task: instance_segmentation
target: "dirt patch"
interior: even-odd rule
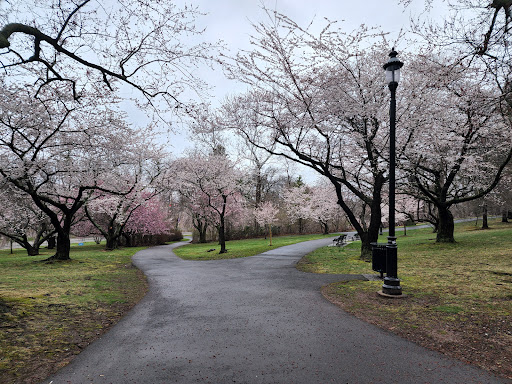
[[[437,351],[467,363],[472,364],[489,371],[497,375],[512,379],[512,323],[509,318],[489,318],[483,314],[473,314],[459,313],[456,307],[440,306],[438,298],[431,296],[422,296],[408,294],[407,298],[399,300],[382,298],[375,292],[350,289],[347,283],[335,283],[323,288],[322,293],[328,300],[348,312],[365,321],[387,330],[429,349]]]

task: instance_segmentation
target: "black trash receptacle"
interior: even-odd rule
[[[375,271],[380,272],[382,278],[384,273],[388,271],[386,271],[386,266],[387,244],[383,243],[371,243],[372,247],[372,269]]]

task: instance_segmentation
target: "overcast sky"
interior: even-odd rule
[[[337,25],[347,32],[354,30],[362,24],[373,27],[379,27],[385,32],[389,33],[388,41],[395,42],[401,29],[407,30],[410,18],[421,14],[424,10],[424,1],[420,0],[415,1],[406,9],[396,0],[263,0],[264,4],[269,8],[274,9],[286,15],[303,26],[315,19],[314,25],[323,26],[323,18],[337,21]],[[207,13],[198,22],[207,29],[204,36],[208,41],[223,40],[233,54],[240,49],[249,49],[249,35],[254,32],[250,22],[268,21],[267,17],[261,9],[262,2],[258,0],[196,0],[191,3],[197,5],[202,12]],[[217,87],[215,94],[215,99],[221,99],[228,93],[236,92],[239,88],[235,83],[226,81],[223,77],[222,71],[218,70],[213,73],[204,73],[211,83]],[[187,0],[179,0],[176,4],[186,4]],[[396,49],[400,51],[400,42],[396,42]],[[440,13],[435,8],[432,14]],[[384,63],[388,58],[383,58]]]
[[[264,4],[269,8],[274,9],[286,15],[301,25],[307,25],[313,18],[322,27],[324,18],[338,21],[337,25],[347,32],[354,30],[362,24],[373,27],[379,27],[385,32],[389,33],[388,41],[394,43],[401,29],[407,30],[410,18],[421,14],[424,10],[424,1],[418,0],[406,9],[395,0],[361,0],[357,1],[339,0],[264,0]],[[176,0],[178,6],[191,3],[198,6],[206,15],[200,18],[198,25],[207,29],[204,35],[205,40],[212,42],[223,40],[233,55],[240,49],[250,49],[249,36],[254,31],[251,22],[267,21],[267,17],[261,9],[261,0]],[[198,74],[214,86],[212,105],[217,105],[226,95],[242,91],[244,87],[224,78],[222,70],[217,69],[214,71],[202,70]],[[186,132],[171,135],[170,140],[174,150],[177,155],[191,143]],[[442,13],[441,9],[434,7],[431,16]],[[396,42],[396,48],[399,52],[401,48],[400,42]],[[388,57],[382,57],[383,64]]]

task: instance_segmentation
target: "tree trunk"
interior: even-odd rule
[[[378,242],[379,230],[382,221],[381,202],[381,194],[384,178],[381,174],[376,180],[374,184],[373,197],[371,201],[370,212],[370,224],[366,230],[358,220],[349,206],[344,202],[340,184],[334,184],[336,188],[338,199],[338,203],[346,214],[349,221],[356,230],[361,240],[361,252],[360,259],[366,261],[371,261],[372,257],[372,247],[371,242]]]
[[[64,231],[59,231],[57,238],[56,254],[45,260],[48,261],[52,261],[56,260],[59,261],[70,260],[70,241],[69,232],[67,233]]]
[[[39,246],[33,246],[29,244],[27,244],[26,248],[28,256],[35,256],[39,255]]]
[[[39,255],[39,245],[37,241],[34,242],[34,246],[29,242],[27,237],[25,233],[22,238],[23,239],[17,241],[19,245],[26,249],[28,256],[35,256]]]
[[[508,217],[507,212],[505,209],[502,213],[502,222],[507,223],[508,223]]]
[[[220,224],[218,228],[219,242],[219,244],[221,247],[219,254],[225,253],[227,252],[226,248],[225,231],[224,217],[221,217],[220,220]]]
[[[198,230],[199,234],[199,243],[206,243],[207,241],[207,228],[206,226],[202,226],[201,230]]]
[[[371,261],[372,257],[372,247],[371,243],[373,242],[377,242],[376,238],[375,241],[370,240],[370,238],[368,232],[364,232],[362,236],[361,236],[360,232],[359,234],[361,241],[361,253],[360,257],[362,261],[363,260],[367,262]]]
[[[207,241],[207,231],[208,225],[205,221],[204,223],[199,219],[193,219],[193,224],[194,228],[198,230],[199,236],[199,243],[206,243]]]
[[[366,232],[362,233],[358,231],[361,241],[361,259],[367,262],[371,261],[372,257],[372,247],[371,243],[378,242],[379,231],[382,223],[381,197],[381,193],[384,180],[381,176],[375,182],[372,202],[370,206],[370,222]]]
[[[127,247],[131,247],[133,242],[132,235],[131,235],[124,233],[122,235],[125,240],[125,244]]]
[[[260,205],[262,198],[262,193],[263,185],[262,181],[261,170],[258,170],[258,172],[256,178],[256,183],[255,202],[255,206],[257,209]]]
[[[111,222],[106,233],[104,233],[104,235],[106,240],[106,244],[105,249],[108,250],[113,250],[118,249],[119,245],[119,238],[121,235],[121,228],[117,225],[116,224]]]
[[[483,209],[483,222],[482,229],[489,229],[488,222],[488,217],[487,206],[488,205],[484,204]]]
[[[439,206],[438,209],[439,221],[438,226],[437,237],[436,242],[441,243],[455,243],[454,236],[454,220],[453,216],[448,207],[444,206]]]
[[[328,235],[329,233],[329,229],[328,224],[326,221],[325,223],[321,223],[321,224],[323,228],[323,233],[324,235]]]
[[[55,249],[56,245],[56,240],[55,236],[52,236],[48,238],[47,243],[48,244],[47,249]]]
[[[118,248],[118,237],[112,236],[108,236],[106,239],[106,244],[105,249],[108,250],[113,250]]]

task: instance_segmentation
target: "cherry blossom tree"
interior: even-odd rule
[[[235,166],[226,156],[213,154],[206,157],[197,153],[185,158],[179,159],[174,163],[175,175],[175,188],[192,203],[191,208],[196,209],[199,214],[217,228],[221,248],[219,253],[227,253],[225,233],[227,219],[241,213],[244,209],[242,176]]]
[[[509,216],[509,212],[512,212],[512,176],[511,171],[509,167],[496,188],[487,196],[491,203],[495,206],[500,208],[502,215],[502,222],[508,222]]]
[[[187,193],[187,203],[186,203],[189,208],[191,214],[193,227],[198,231],[199,237],[199,243],[207,243],[207,232],[208,228],[214,224],[215,222],[211,216],[207,201],[208,201],[207,196],[200,194],[193,194]]]
[[[86,237],[92,236],[96,244],[100,244],[102,239],[104,238],[103,234],[99,231],[87,217],[84,209],[80,209],[75,216],[76,218],[75,223],[72,225],[71,232],[74,236],[85,238]]]
[[[323,181],[312,187],[306,186],[305,184],[291,187],[284,191],[283,196],[284,203],[288,215],[293,221],[302,220],[311,220],[319,223],[324,234],[329,234],[329,223],[339,216],[341,209],[336,200],[336,192],[331,183]]]
[[[162,225],[160,220],[155,217],[153,223],[156,227],[151,229],[151,223],[148,217],[142,215],[143,208],[139,207],[149,205],[149,201],[155,197],[155,193],[144,190],[134,190],[130,193],[126,195],[106,194],[91,199],[84,207],[85,212],[87,217],[93,225],[106,239],[106,250],[117,249],[119,239],[126,229],[127,224],[131,223],[129,232],[133,233],[137,233],[135,226],[134,221],[140,224],[142,234],[145,229],[150,229],[148,234],[154,234],[154,229],[160,229]],[[139,218],[135,220],[132,216],[136,211]],[[169,232],[167,227],[162,233]]]
[[[0,234],[12,240],[27,250],[27,254],[31,256],[38,255],[40,246],[52,236],[56,233],[50,222],[49,218],[35,205],[30,197],[17,190],[10,184],[5,182],[0,185]],[[32,243],[28,238],[33,238]]]
[[[423,212],[424,202],[406,194],[397,194],[395,204],[395,220],[397,225],[402,225],[404,230],[404,236],[407,236],[407,222],[413,223],[420,220],[419,219],[420,212]],[[389,207],[387,199],[388,197],[386,193],[383,197],[384,202],[382,208],[383,215],[382,216],[383,223],[389,222]]]
[[[60,83],[67,83],[74,99],[80,99],[82,90],[101,83],[111,90],[115,89],[116,83],[125,84],[139,91],[150,105],[155,97],[163,98],[172,108],[184,105],[179,98],[185,89],[192,88],[200,93],[205,85],[194,75],[193,70],[198,64],[210,61],[212,44],[201,42],[185,45],[183,39],[193,41],[204,32],[196,28],[196,20],[202,13],[194,6],[177,7],[173,1],[115,0],[106,2],[97,0],[64,1],[50,0],[12,0],[3,2],[0,11],[0,64],[10,78],[30,78],[37,94],[44,88]]]
[[[298,25],[287,17],[276,12],[269,11],[270,22],[255,25],[256,36],[251,39],[255,50],[240,53],[227,67],[230,76],[250,85],[251,91],[228,104],[226,121],[257,147],[307,166],[328,179],[336,189],[336,200],[362,239],[361,257],[367,259],[371,253],[371,243],[377,241],[381,217],[381,192],[387,180],[387,123],[389,119],[386,101],[389,95],[382,78],[382,67],[375,64],[384,61],[390,48],[384,44],[375,42],[379,34],[363,27],[349,35],[328,25],[317,35]],[[362,202],[370,213],[368,226],[353,211],[344,194],[345,189]],[[243,121],[252,116],[253,121],[249,124]]]
[[[313,197],[310,188],[304,184],[299,184],[289,188],[283,192],[284,207],[288,216],[292,222],[299,222],[299,233],[303,233],[304,221],[310,219],[312,211],[312,201]]]
[[[143,236],[160,235],[168,235],[171,231],[171,224],[169,220],[167,209],[164,203],[160,200],[158,196],[153,195],[152,197],[145,200],[140,204],[131,212],[130,216],[123,229],[123,235],[128,238],[137,235]]]
[[[67,91],[62,95],[55,91],[41,93],[38,99],[32,97],[30,88],[12,87],[2,84],[0,102],[0,173],[6,181],[30,197],[36,206],[48,216],[57,233],[57,248],[52,260],[69,260],[70,241],[69,235],[76,214],[96,191],[121,194],[129,194],[131,186],[124,183],[128,175],[138,176],[132,172],[142,160],[154,158],[149,144],[152,134],[147,130],[136,131],[124,122],[121,115],[114,110],[115,106],[108,103],[97,94],[93,94],[81,104],[76,104],[72,111],[66,105]]]
[[[333,186],[324,182],[321,182],[311,188],[312,199],[310,200],[311,204],[311,211],[310,218],[320,223],[324,234],[329,234],[329,223],[339,216],[342,211],[336,200],[336,192]]]
[[[461,64],[455,65],[448,63],[441,65],[429,59],[419,57],[416,61],[410,63],[410,69],[421,75],[414,78],[421,83],[412,84],[418,91],[414,100],[410,100],[416,112],[401,124],[407,131],[402,136],[409,142],[400,162],[402,168],[409,174],[403,186],[410,194],[433,204],[438,215],[437,242],[454,242],[454,219],[450,209],[453,205],[481,198],[494,189],[500,180],[503,170],[512,158],[511,131],[507,126],[507,119],[503,117],[499,91],[478,82],[478,72]]]
[[[501,50],[502,43],[510,39],[512,30],[512,0],[460,0],[454,3],[444,0],[450,12],[440,25],[429,23],[425,24],[420,22],[416,23],[414,30],[433,39],[437,46],[441,41],[443,46],[449,41],[456,44],[459,48],[463,47],[466,55],[486,56],[495,59],[499,57],[496,52]],[[433,7],[433,0],[420,0],[426,4],[427,11]],[[406,7],[417,0],[399,0]]]

